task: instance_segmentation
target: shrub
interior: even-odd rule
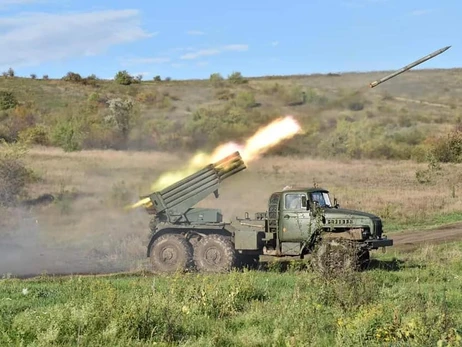
[[[233,83],[234,84],[241,84],[248,83],[248,80],[244,78],[240,72],[232,72],[228,77],[229,82]]]
[[[27,147],[23,144],[20,143],[8,144],[3,140],[0,145],[0,205],[5,206],[11,206],[15,204],[23,192],[27,184],[33,182],[35,178],[35,175],[33,171],[27,168],[23,162],[23,159],[27,152]]]
[[[219,87],[223,86],[223,83],[224,79],[221,74],[217,73],[212,73],[209,79],[213,86],[214,85],[215,87]]]
[[[256,104],[256,100],[254,94],[249,92],[248,92],[243,91],[238,93],[236,97],[233,101],[233,104],[237,106],[245,109],[254,107]]]
[[[235,96],[235,95],[231,90],[227,89],[219,89],[215,94],[216,98],[220,100],[229,100],[234,98]]]
[[[82,82],[82,78],[80,74],[72,72],[69,72],[62,78],[64,81],[78,83]]]
[[[135,107],[135,103],[130,99],[126,99],[117,98],[113,99],[110,99],[107,103],[109,107],[110,114],[104,120],[109,124],[115,127],[120,133],[124,141],[127,141],[129,133],[133,126],[136,121]]]
[[[446,137],[438,139],[434,145],[431,151],[436,160],[440,162],[447,163],[462,163],[462,131],[457,129],[448,134]]]
[[[51,132],[51,143],[62,148],[66,152],[71,152],[81,150],[82,146],[83,135],[80,124],[76,121],[72,119],[63,119],[55,126]]]
[[[161,81],[161,77],[158,75],[157,75],[152,79],[155,81],[160,82]]]
[[[116,83],[123,85],[129,85],[133,83],[134,82],[134,78],[125,70],[121,71],[120,71],[116,74],[114,79]]]
[[[0,91],[0,110],[7,110],[15,107],[19,104],[17,99],[13,92],[9,91]]]
[[[46,146],[50,144],[50,141],[48,131],[46,127],[42,125],[37,125],[35,126],[26,128],[20,132],[18,136],[20,141],[26,143],[39,145]]]

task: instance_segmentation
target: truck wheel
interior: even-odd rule
[[[212,234],[201,238],[196,244],[194,248],[194,259],[197,270],[201,272],[226,272],[232,269],[236,261],[236,256],[233,244],[230,239],[224,236],[216,234]]]
[[[185,238],[183,235],[175,234],[164,234],[155,240],[151,248],[150,259],[154,272],[167,273],[172,273],[178,271],[183,272],[187,270],[191,267],[193,259],[193,249],[190,243]]]
[[[356,270],[358,261],[358,254],[356,246],[347,241],[339,240],[329,240],[321,241],[314,255],[314,262],[317,269],[324,274],[332,274],[345,271],[346,270]]]

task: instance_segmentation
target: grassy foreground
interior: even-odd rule
[[[439,246],[428,246],[410,254],[377,254],[371,269],[354,275],[348,274],[332,279],[319,276],[314,272],[302,270],[294,264],[286,271],[279,271],[276,265],[266,272],[249,271],[220,275],[202,275],[192,274],[167,277],[154,277],[141,275],[97,277],[84,277],[78,276],[62,278],[43,277],[29,280],[7,279],[0,282],[0,344],[6,346],[154,346],[182,345],[187,346],[373,346],[377,345],[436,346],[461,346],[462,328],[462,298],[460,276],[462,269],[462,243]]]

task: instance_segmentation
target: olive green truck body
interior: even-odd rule
[[[393,245],[393,241],[384,237],[381,219],[373,214],[340,208],[336,202],[332,204],[327,190],[315,187],[284,190],[270,194],[266,212],[256,212],[253,219],[247,213],[243,219],[236,218],[236,223],[224,222],[221,209],[192,207],[213,193],[218,199],[218,188],[222,181],[247,168],[238,151],[221,160],[210,165],[162,190],[148,195],[150,201],[146,206],[146,210],[153,216],[150,226],[152,232],[147,249],[147,255],[150,259],[154,271],[169,272],[194,268],[203,271],[226,271],[237,265],[258,262],[259,256],[297,256],[301,258],[318,250],[320,245],[333,241],[350,243],[357,249],[358,259],[368,262],[370,250]]]

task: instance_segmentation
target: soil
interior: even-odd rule
[[[462,223],[455,223],[423,231],[409,231],[389,234],[388,237],[394,241],[393,248],[403,251],[411,251],[416,249],[425,244],[438,244],[460,240],[462,240]]]

